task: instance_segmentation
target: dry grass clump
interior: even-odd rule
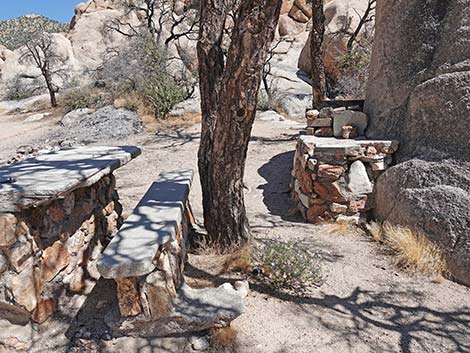
[[[232,271],[239,272],[248,273],[252,271],[253,265],[252,267],[253,257],[253,247],[250,245],[246,245],[241,248],[233,252],[234,253],[227,254],[224,264],[224,272]]]
[[[331,222],[333,223],[328,223],[327,226],[326,225],[329,234],[344,235],[350,234],[355,232],[356,228],[352,223],[344,222]]]
[[[220,328],[215,328],[210,331],[209,336],[209,341],[212,348],[220,350],[225,349],[235,348],[237,344],[237,339],[238,333],[236,329],[230,326],[226,327]]]
[[[394,252],[397,257],[397,263],[399,267],[429,275],[434,275],[441,277],[447,274],[447,268],[445,259],[439,247],[435,244],[422,232],[412,228],[394,225],[387,223],[381,226],[376,223],[372,223],[369,230],[374,240],[384,243],[387,246]]]
[[[368,230],[374,241],[378,242],[382,242],[383,240],[384,235],[383,228],[381,224],[375,222],[371,222],[367,230]]]

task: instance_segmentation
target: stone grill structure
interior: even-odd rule
[[[315,223],[328,220],[349,220],[358,221],[359,215],[372,209],[374,204],[374,185],[376,180],[393,161],[393,154],[398,148],[398,142],[386,140],[368,140],[363,136],[367,125],[367,116],[361,112],[357,112],[343,109],[336,110],[325,108],[320,111],[307,111],[307,134],[298,138],[293,165],[291,189],[298,208],[303,216],[308,222]],[[354,138],[350,138],[350,132],[354,132]]]
[[[97,259],[121,223],[121,209],[112,172],[141,153],[137,147],[83,147],[49,153],[11,165],[0,167],[0,317],[18,324],[25,324],[31,320],[40,324],[48,319],[62,302],[69,300],[75,294],[89,294],[100,275],[96,267]]]

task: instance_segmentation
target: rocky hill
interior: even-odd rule
[[[37,14],[29,14],[13,19],[4,21],[0,21],[0,44],[11,50],[17,49],[24,40],[25,33],[34,32],[39,30],[43,30],[51,33],[64,32],[68,31],[69,26],[68,24],[59,22]]]

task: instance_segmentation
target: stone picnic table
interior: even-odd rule
[[[121,147],[81,147],[64,149],[46,153],[13,164],[0,166],[0,319],[6,319],[13,323],[25,324],[31,320],[40,323],[46,321],[56,310],[60,303],[67,302],[66,292],[81,295],[90,291],[100,276],[96,268],[97,259],[117,230],[122,222],[120,205],[113,171],[123,166],[141,153],[139,147],[125,146]]]

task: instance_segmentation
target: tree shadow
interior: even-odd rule
[[[281,300],[295,303],[303,310],[305,315],[311,316],[311,321],[318,323],[330,332],[333,337],[330,344],[334,345],[339,342],[347,344],[352,349],[360,343],[369,347],[371,351],[380,352],[395,352],[399,351],[404,353],[419,352],[455,352],[466,353],[470,352],[470,307],[464,306],[457,310],[439,310],[424,304],[424,292],[413,290],[371,291],[357,287],[348,295],[343,296],[326,294],[318,297],[301,297],[282,292],[273,292],[271,288],[259,283],[254,283],[251,289],[263,294],[271,295]],[[377,335],[376,331],[380,331],[387,336],[398,336],[397,344],[390,344],[390,340],[384,341],[370,339],[373,335]]]
[[[276,215],[281,217],[281,219],[292,222],[299,222],[304,223],[303,218],[298,214],[292,214],[288,212],[296,206],[292,200],[290,188],[292,164],[293,162],[295,151],[289,151],[274,156],[265,164],[258,169],[258,173],[266,180],[265,184],[258,186],[258,188],[263,190],[263,201],[266,206],[272,215]]]

